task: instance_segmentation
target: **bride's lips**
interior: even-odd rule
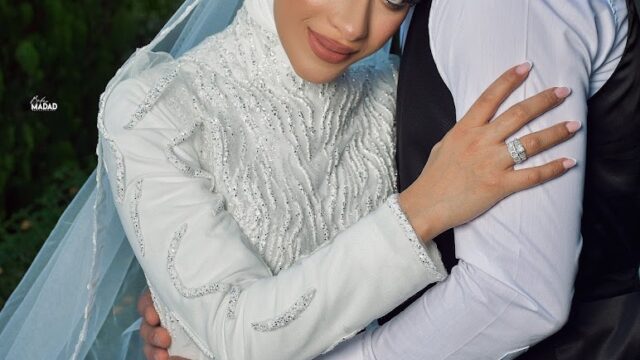
[[[351,56],[358,51],[354,49],[341,44],[333,40],[319,34],[308,28],[308,39],[311,49],[317,57],[325,61],[334,64],[342,63],[351,57]]]

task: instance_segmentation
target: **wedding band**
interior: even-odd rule
[[[520,140],[517,138],[507,143],[507,149],[515,164],[519,164],[527,160],[527,156],[526,151]]]

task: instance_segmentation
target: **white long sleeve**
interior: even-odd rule
[[[359,335],[330,354],[326,359],[511,359],[560,328],[568,315],[581,245],[580,227],[586,144],[586,102],[606,81],[613,72],[623,51],[626,37],[626,6],[624,1],[492,0],[488,1],[436,0],[432,6],[429,24],[432,50],[441,75],[453,95],[459,120],[480,94],[503,70],[527,60],[532,61],[534,68],[525,84],[510,97],[500,111],[549,87],[568,86],[574,91],[564,104],[531,123],[515,136],[520,136],[568,120],[581,120],[585,126],[572,140],[527,161],[522,167],[539,165],[561,157],[577,158],[578,167],[559,179],[509,197],[485,214],[466,225],[455,229],[457,264],[446,280],[436,285],[402,313],[380,328]]]
[[[275,275],[250,241],[245,231],[227,209],[230,200],[215,189],[224,189],[224,184],[216,183],[208,171],[224,173],[222,169],[205,168],[203,142],[215,141],[217,135],[203,131],[194,136],[203,123],[197,121],[198,111],[182,112],[187,107],[205,109],[205,101],[196,90],[182,98],[182,90],[198,89],[197,80],[174,68],[174,61],[158,66],[117,86],[106,101],[104,113],[104,159],[110,183],[118,199],[116,206],[125,231],[157,299],[193,343],[176,336],[170,353],[190,358],[245,359],[304,359],[313,357],[363,328],[373,319],[382,315],[428,283],[442,279],[446,274],[434,245],[425,247],[418,241],[392,196],[387,203],[377,204],[371,213],[337,234],[321,248]],[[170,83],[171,90],[183,103],[176,102],[165,92],[152,90],[159,83]],[[220,139],[214,144],[243,144],[236,138]],[[219,121],[226,121],[218,106],[218,112],[205,113]],[[192,64],[189,74],[197,74],[199,69]],[[162,93],[154,104],[148,97]],[[366,156],[376,159],[370,149]],[[288,184],[283,178],[279,180],[283,187]]]

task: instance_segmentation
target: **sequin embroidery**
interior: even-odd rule
[[[227,292],[230,288],[229,284],[214,282],[210,282],[199,287],[194,287],[194,288],[185,286],[176,269],[175,260],[180,243],[186,232],[188,227],[186,223],[184,223],[175,232],[170,243],[169,253],[167,259],[167,269],[172,283],[178,292],[185,298],[192,298],[201,297],[214,292]]]
[[[192,177],[198,177],[211,179],[211,174],[200,168],[196,168],[189,164],[178,156],[175,151],[175,148],[192,136],[193,136],[195,132],[201,125],[200,123],[194,123],[182,131],[177,136],[172,139],[171,143],[166,146],[165,153],[168,160],[180,171],[186,175]]]
[[[107,90],[100,95],[98,115],[97,118],[97,125],[99,134],[102,138],[108,144],[110,149],[114,156],[116,165],[116,200],[120,205],[124,201],[126,189],[126,175],[125,171],[124,158],[119,150],[117,145],[108,133],[104,124],[104,109],[106,101]]]
[[[254,322],[251,324],[254,330],[261,332],[267,332],[276,330],[285,327],[298,318],[310,305],[315,295],[316,290],[312,289],[299,298],[286,312],[272,319],[258,322]]]
[[[356,65],[335,81],[327,84],[315,84],[303,81],[292,69],[276,36],[262,30],[247,13],[245,9],[240,9],[234,23],[221,33],[207,39],[179,59],[181,63],[180,84],[171,86],[168,90],[173,96],[163,96],[187,115],[188,121],[197,121],[201,128],[192,125],[184,132],[203,144],[199,150],[201,168],[211,176],[216,192],[224,195],[227,210],[238,223],[274,274],[291,266],[297,259],[311,252],[383,203],[396,188],[394,153],[394,123],[395,73],[392,64]],[[181,161],[168,150],[167,157],[184,173],[191,176],[193,167]]]
[[[140,222],[139,211],[138,207],[142,196],[142,189],[143,179],[136,180],[132,203],[130,205],[130,210],[131,222],[133,226],[134,231],[140,250],[141,256],[145,257],[144,256],[145,252],[144,241]]]
[[[404,212],[401,208],[398,201],[398,193],[390,195],[386,203],[393,212],[404,231],[420,261],[428,270],[436,274],[440,274],[436,268],[436,267],[419,238]]]
[[[227,314],[227,318],[231,319],[235,319],[237,314],[236,315],[237,302],[238,302],[241,290],[240,288],[236,286],[232,286],[232,287],[228,295]]]
[[[119,150],[117,145],[115,141],[110,139],[106,139],[107,143],[108,143],[115,158],[116,166],[116,173],[117,195],[116,193],[118,203],[123,203],[124,201],[126,189],[126,176],[125,169],[124,158],[122,154]]]
[[[152,89],[147,94],[143,102],[139,105],[128,123],[123,127],[126,129],[133,129],[137,123],[142,120],[155,104],[168,85],[174,80],[178,73],[179,69],[179,62],[178,65],[170,72],[160,78]]]

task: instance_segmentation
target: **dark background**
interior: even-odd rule
[[[114,73],[136,48],[148,43],[180,5],[183,0],[60,0],[18,1],[0,0],[0,203],[0,310],[18,283],[65,208],[96,165],[95,149],[97,141],[96,119],[99,96]],[[59,104],[56,112],[32,112],[29,104],[34,95]]]

